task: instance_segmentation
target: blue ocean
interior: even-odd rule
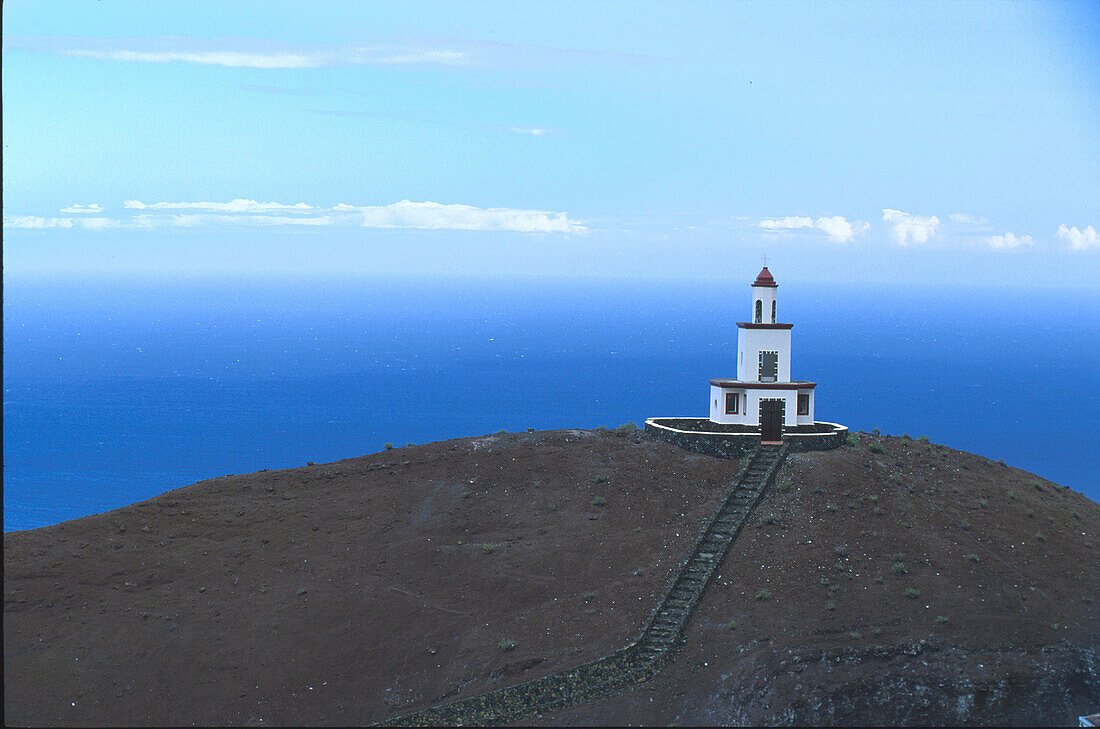
[[[653,416],[705,416],[709,378],[735,375],[736,322],[749,316],[749,282],[673,282],[524,278],[475,280],[446,278],[274,279],[53,280],[4,276],[4,530],[33,528],[120,507],[205,478],[359,456],[393,445],[524,429],[612,426]],[[794,322],[792,376],[817,382],[816,417],[866,430],[921,436],[1031,471],[1100,500],[1100,399],[1094,379],[1100,371],[1100,296],[1093,292],[1017,291],[978,286],[908,288],[781,281],[779,319]]]

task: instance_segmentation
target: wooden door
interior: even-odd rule
[[[761,400],[760,405],[761,442],[778,442],[782,440],[782,434],[785,404],[783,400]]]

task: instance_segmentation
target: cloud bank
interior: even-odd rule
[[[815,220],[809,217],[789,216],[784,218],[764,219],[758,223],[758,227],[768,230],[789,230],[803,228],[812,228],[820,230],[827,234],[830,241],[843,243],[850,240],[856,235],[868,229],[870,225],[863,221],[850,222],[842,216],[820,217]]]
[[[530,233],[587,233],[589,228],[568,219],[567,214],[546,211],[505,208],[495,208],[483,209],[467,205],[403,201],[386,206],[355,207],[348,205],[337,205],[336,210],[356,211],[362,215],[361,223],[364,227],[379,228],[400,228],[499,231],[508,231]]]
[[[60,212],[68,214],[97,214],[102,212],[104,208],[97,204],[93,203],[88,205],[74,204],[66,208],[62,208]]]
[[[1031,236],[1025,235],[1018,237],[1010,232],[1008,232],[1003,235],[996,235],[986,238],[986,243],[992,248],[1000,250],[1010,249],[1033,244],[1033,240]]]
[[[893,209],[883,209],[883,221],[892,224],[891,235],[898,244],[903,246],[913,243],[925,243],[936,234],[936,229],[941,221],[935,216],[928,217],[907,213]]]
[[[1058,233],[1059,237],[1068,241],[1073,249],[1082,251],[1094,247],[1100,247],[1100,234],[1098,234],[1094,227],[1090,225],[1082,231],[1075,226],[1071,228],[1064,224],[1061,224],[1058,229]]]
[[[469,67],[542,67],[553,64],[594,63],[640,63],[651,59],[642,55],[518,45],[492,41],[430,38],[391,38],[332,44],[308,44],[249,38],[152,37],[123,39],[56,36],[4,35],[4,50],[16,48],[45,52],[72,58],[114,62],[158,64],[180,63],[228,68],[279,69],[310,69],[338,66],[372,66],[382,68],[425,66],[458,68]]]
[[[304,203],[286,204],[271,202],[263,203],[252,200],[238,198],[226,203],[204,202],[162,202],[146,204],[136,200],[131,200],[124,202],[124,207],[128,209],[149,210],[168,210],[185,209],[237,213],[299,212],[308,212],[316,209]]]
[[[124,201],[123,208],[134,213],[119,218],[83,217],[4,216],[3,228],[20,229],[68,228],[99,229],[113,228],[146,229],[169,227],[192,228],[204,226],[300,226],[311,227],[344,225],[370,228],[479,231],[498,231],[527,233],[585,234],[589,229],[562,212],[501,207],[484,209],[467,205],[403,200],[386,206],[358,206],[341,203],[331,208],[321,208],[302,203],[261,202],[249,199],[239,198],[226,202],[159,202],[147,203],[137,200]],[[101,207],[75,205],[64,210],[76,213],[99,212]]]

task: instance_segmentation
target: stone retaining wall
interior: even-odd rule
[[[751,426],[714,423],[706,418],[649,418],[645,424],[645,431],[656,438],[693,452],[728,459],[742,458],[760,443],[759,427]],[[847,442],[848,428],[839,424],[824,422],[816,422],[811,426],[785,427],[783,438],[793,453],[839,448]]]

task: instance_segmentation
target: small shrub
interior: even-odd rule
[[[861,638],[861,634],[857,631],[850,631],[847,635],[851,638],[857,640]]]
[[[949,619],[945,616],[941,615],[937,615],[934,619],[935,624],[945,624],[949,622]]]
[[[1082,596],[1081,601],[1086,604],[1090,604],[1088,605],[1094,604],[1094,600],[1092,597],[1088,596]]]
[[[969,531],[970,527],[970,526],[967,520],[963,520],[959,523],[959,527],[965,531]]]
[[[980,498],[982,499],[979,499],[979,506],[982,508],[986,508],[988,505],[988,500],[984,498]]]
[[[823,487],[818,486],[818,487],[813,488],[812,493],[816,495],[821,495],[825,494],[825,491]]]
[[[594,483],[599,484],[605,483],[609,480],[607,476],[603,475],[599,475],[594,478]]]
[[[1079,514],[1076,510],[1072,510],[1070,513],[1072,517],[1076,519],[1080,519],[1080,515]]]
[[[884,583],[884,579],[880,576],[874,576],[873,581],[880,584]]]
[[[907,598],[915,600],[920,597],[920,591],[916,589],[912,588],[906,588],[904,593]]]
[[[468,490],[463,490],[460,495],[461,498],[470,498],[472,493]]]
[[[838,507],[834,504],[829,503],[831,504],[826,504],[826,509],[834,512],[838,510]]]
[[[1002,466],[1006,466],[1007,465],[1004,459],[1002,458],[997,460],[997,463]]]
[[[1025,512],[1025,516],[1028,518],[1034,518],[1035,514],[1034,510],[1033,509],[1029,509]]]
[[[875,506],[873,509],[873,513],[876,515],[880,515],[883,513],[883,509],[879,506]]]
[[[897,560],[893,562],[892,567],[891,567],[895,574],[902,575],[907,574],[908,570],[904,561],[902,560]]]
[[[775,524],[779,522],[779,518],[774,514],[769,514],[760,520],[764,524]]]
[[[872,442],[868,447],[871,452],[876,453],[883,453],[885,449],[880,443],[876,442]]]
[[[836,603],[832,601],[826,603],[825,608],[826,610],[831,611],[835,610],[836,608]]]
[[[630,432],[635,430],[637,428],[633,422],[627,422],[618,426],[617,430],[623,432]]]
[[[847,557],[849,553],[848,548],[843,545],[839,545],[835,547],[834,552],[839,556],[843,557]]]
[[[498,644],[498,649],[505,651],[509,651],[513,650],[516,646],[515,641],[508,639],[502,639]]]
[[[737,625],[738,625],[736,621],[732,620],[728,622],[727,627],[730,631],[736,629]]]
[[[871,628],[871,633],[876,636],[881,634],[882,633],[882,629],[878,627],[875,627]]]
[[[591,591],[590,592],[586,592],[583,596],[586,601],[594,599],[596,597],[596,593]]]
[[[869,499],[872,503],[877,503],[879,498],[878,495],[871,495],[870,494]]]
[[[388,450],[392,450],[394,448],[394,444],[392,443],[387,443],[384,445],[384,449],[388,451]]]
[[[411,442],[406,443],[406,447],[410,447],[415,445],[415,443],[410,441]]]
[[[857,446],[859,442],[859,437],[856,435],[849,434],[846,439],[846,445],[851,446]]]
[[[903,433],[901,436],[901,438],[908,440],[912,439],[908,433]]]
[[[1011,490],[1007,490],[1006,492],[1008,496],[1011,500],[1017,500],[1017,496],[1015,492]]]
[[[877,428],[876,428],[871,431],[871,434],[875,436],[879,436],[881,434],[879,429]]]
[[[496,545],[490,542],[487,542],[482,545],[483,552],[487,554],[492,553],[496,549]]]
[[[1044,534],[1042,533],[1037,533],[1033,536],[1041,543],[1045,543],[1046,538]]]
[[[591,504],[595,506],[602,507],[606,505],[607,501],[605,497],[597,495],[591,500]]]
[[[975,563],[979,563],[980,559],[978,555],[974,553],[970,553],[965,555],[965,559]]]
[[[903,482],[903,478],[901,474],[897,473],[893,473],[888,477],[890,481],[894,483],[899,485]]]
[[[777,492],[782,493],[790,493],[793,489],[793,482],[784,480],[778,483],[775,488]]]
[[[924,435],[922,435],[918,437],[918,441],[926,444],[930,442],[928,436]]]
[[[503,428],[497,431],[496,431],[495,435],[505,435],[507,434],[507,430]]]
[[[772,596],[771,592],[765,589],[762,589],[756,594],[755,599],[758,601],[765,601],[769,600]]]

